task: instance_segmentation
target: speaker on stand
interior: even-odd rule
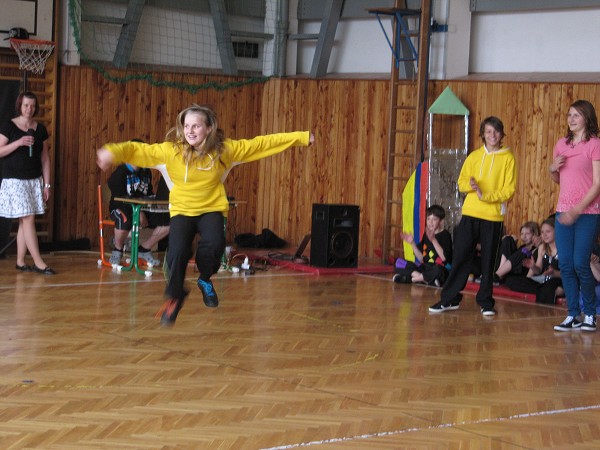
[[[311,245],[310,256],[310,265],[315,267],[336,268],[356,268],[358,264],[358,245],[360,210],[359,206],[353,205],[327,204],[313,204],[312,211]]]

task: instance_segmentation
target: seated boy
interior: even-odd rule
[[[402,233],[402,239],[411,245],[416,259],[414,263],[399,258],[396,262],[396,273],[392,280],[397,283],[424,283],[434,286],[442,286],[447,278],[452,258],[452,239],[450,234],[443,226],[445,215],[444,209],[438,205],[432,205],[426,209],[426,227],[419,244],[415,243],[414,236],[406,233]]]
[[[110,215],[115,224],[114,249],[109,260],[110,264],[119,264],[123,255],[123,248],[125,241],[132,227],[132,208],[130,204],[116,201],[114,197],[143,197],[153,195],[152,176],[150,169],[139,168],[128,164],[122,164],[116,168],[109,178],[107,184],[111,191],[111,199],[109,205]],[[151,250],[159,241],[169,234],[169,213],[153,213],[142,211],[140,215],[140,223],[154,229],[152,233],[138,248],[138,256],[149,264],[155,266],[161,263],[152,255]],[[159,183],[158,192],[163,191]],[[160,183],[164,183],[162,177]]]

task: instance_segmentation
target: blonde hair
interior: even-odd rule
[[[176,154],[181,154],[186,163],[191,163],[199,160],[212,153],[212,158],[218,160],[223,151],[224,134],[218,127],[216,114],[209,106],[193,104],[179,113],[176,120],[176,125],[167,132],[166,136],[166,140],[174,143]],[[206,125],[211,128],[204,142],[201,144],[199,149],[196,149],[186,142],[184,128],[185,119],[188,114],[198,114],[203,116]]]

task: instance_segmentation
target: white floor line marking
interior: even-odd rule
[[[510,421],[511,420],[567,413],[600,409],[600,404],[589,406],[563,409],[521,414],[491,419],[484,419],[472,422],[461,422],[453,424],[449,423],[426,427],[415,427],[399,430],[360,435],[348,437],[336,438],[292,444],[266,448],[261,450],[280,450],[342,442],[398,435],[407,433],[465,426],[483,424],[488,423]]]
[[[164,283],[165,280],[161,273],[161,276],[145,277],[139,276],[139,279],[132,279],[108,281],[96,281],[72,283],[64,283],[46,284],[40,285],[45,288],[56,287],[70,287],[83,286],[106,285],[133,284],[131,283],[153,283],[160,282]],[[268,274],[240,275],[235,276],[230,274],[226,276],[217,274],[210,279],[214,280],[224,280],[229,279],[236,280],[257,278],[282,277],[313,276],[309,273],[294,273],[282,274]],[[6,285],[0,286],[0,290],[5,290],[14,289],[15,285]],[[186,277],[186,281],[191,281],[195,282],[197,280],[197,276],[192,277]]]

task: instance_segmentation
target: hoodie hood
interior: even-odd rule
[[[510,147],[502,147],[495,151],[489,151],[484,143],[483,147],[484,151],[482,152],[481,165],[480,164],[479,178],[484,177],[483,170],[485,163],[486,157],[491,156],[491,162],[488,168],[487,176],[491,175],[493,168],[495,160],[495,156],[504,153],[510,152]]]

